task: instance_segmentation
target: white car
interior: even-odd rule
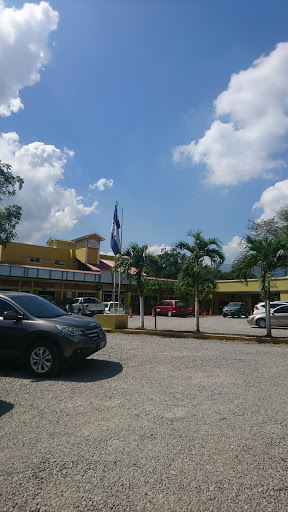
[[[253,315],[257,315],[265,312],[265,302],[260,302],[254,306]],[[274,301],[270,302],[270,310],[272,310],[279,306],[283,305],[288,304],[288,301],[282,301],[278,300],[280,301]]]
[[[125,310],[123,305],[121,303],[115,302],[114,310],[114,314],[125,314]],[[104,314],[113,314],[113,302],[107,302],[106,301],[105,306]],[[118,304],[119,306],[119,312],[118,309]]]

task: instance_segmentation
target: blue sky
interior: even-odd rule
[[[191,0],[103,0],[32,2],[0,1],[0,160],[13,164],[13,170],[25,179],[24,189],[17,195],[17,202],[23,206],[23,217],[18,229],[18,241],[42,244],[51,236],[69,240],[95,231],[107,240],[100,245],[104,252],[110,252],[110,233],[115,200],[124,211],[123,247],[133,241],[153,247],[156,252],[162,247],[170,247],[190,229],[201,229],[206,237],[215,236],[221,239],[229,263],[239,249],[239,238],[246,234],[248,219],[269,218],[280,205],[288,202],[287,156],[288,110],[288,4],[286,0],[225,1]]]

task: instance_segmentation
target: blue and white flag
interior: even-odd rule
[[[119,235],[120,223],[118,218],[117,207],[117,203],[115,206],[114,216],[112,221],[111,234],[111,240],[110,245],[113,252],[116,255],[121,252],[121,245]]]

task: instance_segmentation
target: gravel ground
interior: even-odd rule
[[[0,481],[0,512],[210,512],[272,512],[287,511],[287,345],[175,338],[146,335],[109,334],[107,348],[73,368],[64,369],[54,380],[32,380],[21,367],[0,365],[0,404],[1,426]]]
[[[208,316],[200,318],[200,330],[205,333],[226,334],[234,334],[248,336],[257,336],[262,337],[266,335],[266,329],[262,329],[249,325],[246,318],[242,317],[241,319],[228,317],[224,318],[219,315]],[[160,330],[191,331],[195,331],[196,324],[195,322],[195,318],[190,316],[185,318],[179,317],[174,317],[170,318],[166,316],[160,316],[156,318],[156,327]],[[272,328],[272,333],[273,337],[288,337],[288,328],[280,328]],[[155,329],[155,318],[150,315],[144,316],[144,325],[145,329]],[[133,329],[139,327],[140,323],[140,319],[139,315],[134,315],[132,318],[128,317],[128,327]]]

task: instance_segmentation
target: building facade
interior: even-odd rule
[[[11,242],[4,248],[0,246],[0,290],[24,291],[40,295],[50,295],[59,306],[68,303],[75,297],[88,296],[94,296],[102,302],[107,302],[113,300],[113,288],[114,278],[113,274],[114,262],[114,256],[105,255],[101,254],[100,245],[104,238],[95,233],[71,240],[64,240],[50,237],[45,246]],[[120,299],[127,313],[131,308],[135,313],[139,313],[139,298],[133,282],[133,275],[127,277],[116,272],[116,300],[118,300],[118,294],[119,276],[121,280]],[[165,289],[158,290],[154,295],[145,297],[145,308],[147,313],[151,313],[153,305],[164,298],[169,298],[173,292],[173,285]]]
[[[85,296],[93,296],[104,302],[112,301],[113,292],[113,279],[114,257],[101,254],[100,245],[104,238],[95,233],[71,240],[64,240],[50,237],[45,246],[11,242],[4,248],[0,246],[0,290],[24,291],[41,295],[50,295],[61,306],[76,297]],[[221,314],[223,307],[231,301],[241,301],[247,304],[249,311],[260,301],[259,284],[256,279],[250,279],[247,283],[234,280],[218,281],[217,288],[212,297],[212,310],[214,314]],[[126,277],[121,274],[121,293],[120,300],[123,304],[127,313],[131,308],[135,313],[139,313],[139,298],[133,282],[133,276]],[[153,305],[164,299],[175,298],[174,289],[174,282],[166,282],[168,287],[155,288],[153,292],[145,298],[145,313],[151,313]],[[271,289],[271,300],[288,300],[288,277],[273,278]],[[116,272],[116,293],[118,292],[119,272]]]
[[[100,255],[100,243],[105,239],[96,233],[71,240],[64,240],[50,237],[45,246],[34,245],[14,242],[9,243],[6,248],[0,247],[0,289],[31,292],[40,295],[51,295],[57,303],[61,305],[68,302],[76,297],[89,295],[96,297],[101,301],[111,300],[113,289],[113,277],[112,272],[114,264],[113,256]],[[126,278],[122,276],[121,299],[126,308],[130,308],[130,301],[132,278]],[[119,276],[116,275],[117,290]]]

